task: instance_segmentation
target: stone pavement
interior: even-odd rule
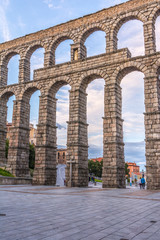
[[[84,188],[60,188],[44,186],[36,186],[25,185],[21,186],[0,186],[0,240],[57,240],[61,239],[66,240],[76,240],[80,239],[91,240],[120,240],[129,239],[140,240],[144,239],[155,240],[160,240],[160,192],[154,191],[139,190],[138,188],[116,189]]]

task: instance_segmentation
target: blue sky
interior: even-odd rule
[[[120,3],[127,2],[122,0],[36,0],[0,0],[0,42],[2,42],[26,35],[27,34],[51,27],[58,24],[77,18]],[[144,94],[143,73],[134,72],[125,76],[121,83],[123,99],[124,138],[126,143],[125,152],[125,157],[126,161],[136,161],[143,169],[145,164],[144,145],[144,119],[143,114],[145,110],[144,105]],[[87,112],[87,121],[89,124],[89,157],[95,157],[102,156],[103,135],[103,123],[102,118],[104,115],[104,94],[104,80],[98,79],[89,84],[87,91],[88,95]],[[144,55],[143,28],[141,21],[134,20],[128,22],[122,26],[118,34],[118,48],[128,47],[133,56]],[[57,123],[62,127],[58,129],[58,145],[62,146],[66,146],[66,134],[69,106],[69,85],[60,89],[56,97],[58,98],[57,111]],[[87,49],[87,57],[105,52],[105,32],[95,32],[85,42]],[[59,63],[70,60],[70,45],[72,41],[71,39],[60,44],[56,51],[56,63]],[[18,81],[18,55],[10,60],[8,67],[9,71],[8,85]],[[31,112],[30,121],[36,125],[38,121],[38,97],[41,92],[37,92],[31,96]],[[33,54],[31,60],[31,70],[42,67],[43,65],[43,56],[44,50],[40,49]],[[156,21],[157,45],[157,51],[160,51],[160,17]],[[8,103],[8,121],[11,121],[13,96]],[[33,79],[33,72],[30,77]]]

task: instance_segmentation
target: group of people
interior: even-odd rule
[[[144,175],[141,179],[140,177],[139,183],[140,189],[145,189],[145,182]]]
[[[90,177],[89,175],[89,183],[90,181],[94,183],[95,186],[96,184],[95,177],[93,176]]]

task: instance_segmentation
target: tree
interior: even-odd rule
[[[96,177],[100,177],[101,178],[102,177],[102,173],[103,161],[100,162],[98,161],[89,160],[88,162],[88,166],[89,172],[90,174],[94,174]]]
[[[5,152],[5,157],[8,158],[8,154],[9,144],[9,139],[6,139]]]
[[[29,167],[30,169],[34,169],[35,165],[35,148],[34,144],[30,144],[29,142]]]
[[[131,170],[128,169],[128,165],[129,164],[125,163],[125,176],[126,174],[128,179],[130,176],[129,171]]]

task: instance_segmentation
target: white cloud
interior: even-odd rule
[[[156,34],[157,32],[156,37],[156,43],[157,51],[160,51],[160,15],[157,19],[156,24],[155,28],[156,26]]]
[[[136,20],[133,20],[129,21],[124,24],[123,24],[118,33],[118,49],[128,47],[133,57],[135,56],[144,55],[144,44],[143,27],[143,23],[140,21]]]
[[[0,31],[3,37],[4,41],[9,41],[11,38],[10,34],[9,27],[6,15],[7,8],[9,5],[9,0],[2,0],[0,4],[0,14],[1,18],[0,25]]]
[[[100,146],[102,150],[103,144],[103,121],[102,117],[104,116],[104,80],[102,79],[97,79],[97,80],[92,82],[88,85],[87,92],[88,93],[87,100],[87,123],[89,124],[88,131],[88,141],[89,145],[93,145]]]
[[[1,4],[0,5],[3,5],[4,7],[8,7],[10,3],[10,0],[1,0]]]
[[[35,128],[37,128],[37,123],[38,125],[37,120],[38,119],[31,119],[30,123],[34,125]]]
[[[31,57],[30,64],[31,62],[31,79],[33,79],[33,71],[36,69],[43,68],[44,64],[44,50],[45,49],[41,48],[37,50],[36,50]]]
[[[58,3],[54,4],[56,3],[52,1],[54,0],[45,0],[43,1],[46,5],[47,3],[48,8],[53,9],[58,9],[62,8],[62,5],[61,4],[65,1],[63,0],[55,1]]]
[[[67,142],[67,122],[69,119],[69,94],[68,90],[70,89],[69,85],[63,87],[57,92],[56,97],[58,99],[57,104],[56,121],[56,122],[64,127],[65,128],[57,129],[57,144],[65,146]]]
[[[124,120],[123,126],[124,134],[124,140],[129,142],[132,141],[140,141],[144,140],[145,136],[144,123],[144,117],[143,113],[145,112],[144,99],[144,78],[143,80],[144,75],[142,73],[138,72],[132,72],[124,77],[122,80],[121,84],[122,90],[122,117]]]
[[[147,163],[144,161],[142,162],[137,162],[138,165],[145,165]]]

